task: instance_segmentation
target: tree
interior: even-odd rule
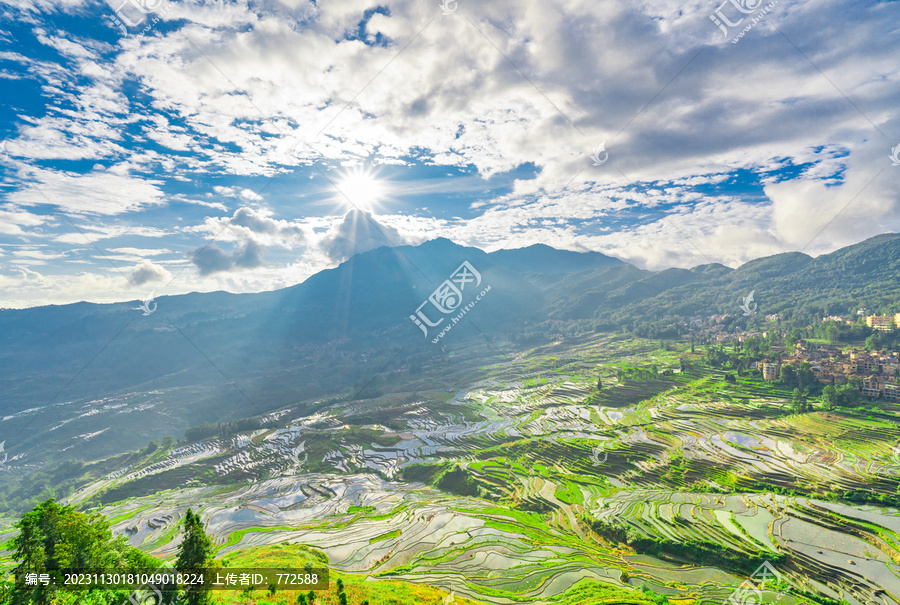
[[[316,595],[314,591],[310,590],[307,594],[307,599],[310,605],[312,605],[316,599]]]
[[[20,534],[13,540],[14,558],[19,564],[13,569],[17,581],[11,591],[11,598],[0,602],[18,604],[48,604],[54,599],[55,589],[52,585],[47,587],[24,588],[24,578],[27,573],[53,573],[66,568],[97,569],[113,569],[125,571],[155,569],[158,565],[158,561],[127,544],[122,536],[113,540],[108,521],[101,514],[88,515],[77,511],[70,505],[61,505],[52,498],[39,504],[16,523]]]
[[[797,383],[796,369],[790,364],[786,364],[781,366],[780,375],[780,381],[788,386],[795,386]]]
[[[822,395],[823,401],[830,410],[838,406],[839,401],[838,392],[835,386],[831,385],[828,385],[824,387]]]
[[[597,382],[597,388],[598,390],[602,389],[602,382],[601,378],[598,377]]]
[[[792,408],[795,413],[803,413],[809,411],[808,396],[805,389],[795,388],[792,394],[791,403]]]
[[[308,601],[306,595],[302,593],[301,592],[298,596],[296,601],[298,605],[308,605]]]
[[[816,377],[811,368],[811,364],[808,362],[802,362],[796,370],[796,376],[797,384],[802,390],[812,385],[816,382]]]
[[[844,407],[856,407],[859,403],[861,399],[860,389],[862,384],[856,379],[851,379],[850,383],[837,387],[830,385],[826,386],[823,391],[823,401],[827,404],[829,408]]]
[[[199,515],[188,509],[184,521],[182,542],[178,546],[175,567],[178,572],[190,572],[199,573],[201,569],[211,566],[213,555],[213,542],[205,532]],[[208,586],[204,584],[202,588],[190,587],[185,590],[184,601],[187,605],[204,605],[211,602]]]

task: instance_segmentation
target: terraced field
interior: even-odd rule
[[[120,470],[74,495],[71,501],[100,502],[118,534],[163,558],[175,553],[178,523],[188,506],[199,509],[223,556],[268,544],[306,544],[325,552],[333,568],[374,582],[396,579],[435,586],[473,600],[493,603],[552,602],[585,578],[623,589],[645,585],[680,602],[723,603],[763,561],[777,571],[778,582],[766,584],[762,600],[790,605],[803,602],[900,603],[900,512],[895,508],[900,470],[890,448],[900,440],[897,407],[883,406],[877,411],[790,413],[786,392],[751,379],[726,382],[722,373],[707,369],[691,374],[680,373],[676,351],[655,350],[649,342],[606,339],[540,350],[491,368],[489,379],[449,392],[423,392],[402,402],[389,398],[336,404],[306,418],[280,412],[277,428],[179,446],[150,467]],[[657,365],[660,375],[652,380],[619,379],[621,367]]]

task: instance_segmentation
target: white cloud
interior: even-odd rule
[[[27,208],[49,204],[61,212],[92,217],[87,233],[93,241],[127,233],[164,239],[168,236],[218,238],[207,250],[200,287],[262,288],[328,265],[385,240],[380,234],[333,218],[302,217],[310,207],[301,207],[289,218],[255,206],[263,201],[242,177],[276,177],[298,164],[356,162],[475,167],[477,178],[434,181],[422,189],[422,207],[445,185],[471,198],[486,177],[532,163],[536,176],[516,180],[509,195],[472,202],[467,220],[383,214],[377,218],[392,240],[407,242],[443,235],[464,243],[492,247],[542,242],[572,249],[596,248],[650,267],[721,260],[733,265],[754,256],[800,248],[827,225],[808,251],[824,251],[884,230],[897,230],[899,170],[889,167],[888,150],[900,142],[896,102],[900,91],[892,32],[900,4],[884,2],[865,7],[847,0],[783,2],[737,45],[728,44],[708,18],[715,6],[699,0],[584,1],[461,3],[456,14],[443,17],[437,2],[350,0],[273,0],[206,3],[191,1],[166,3],[163,19],[180,28],[121,39],[116,46],[40,30],[40,42],[64,55],[61,62],[12,56],[37,83],[47,101],[46,115],[22,116],[8,149],[15,178],[6,178],[7,200]],[[138,210],[158,210],[175,201],[227,212],[231,198],[247,205],[224,217],[177,216],[192,228],[143,228]],[[764,189],[759,197],[707,193],[736,173],[762,175]],[[34,213],[16,221],[0,213],[0,233],[13,236],[46,233],[48,219]],[[350,40],[366,10],[385,5],[391,14],[371,16],[364,33],[389,36],[388,48]],[[104,164],[83,172],[44,167],[52,160],[93,160]],[[603,166],[593,167],[587,155],[603,139],[611,156]],[[164,196],[167,179],[200,184],[195,191]],[[303,257],[266,265],[264,252],[306,251]],[[60,233],[55,241],[84,245],[79,233]],[[801,48],[815,67],[767,23],[773,23]],[[813,163],[785,181],[781,168]],[[650,189],[645,196],[631,192],[630,180]],[[315,236],[311,228],[325,224],[330,231]],[[28,11],[45,5],[17,0]],[[205,177],[217,185],[203,191]]]
[[[384,246],[396,246],[421,243],[425,238],[402,232],[397,228],[377,219],[370,213],[358,210],[350,210],[340,222],[332,226],[317,242],[317,249],[332,264],[339,263],[356,254]]]
[[[163,181],[156,179],[145,179],[128,175],[117,174],[113,171],[96,168],[87,174],[80,174],[40,168],[23,168],[21,172],[27,182],[23,187],[8,194],[8,200],[21,206],[53,206],[63,213],[75,215],[114,215],[141,210],[147,207],[166,203],[160,187]]]
[[[236,198],[249,202],[255,202],[262,201],[263,197],[249,189],[237,187],[213,186],[214,193],[221,196]]]
[[[148,261],[145,261],[134,267],[129,277],[129,281],[135,286],[139,286],[149,282],[166,282],[172,279],[171,273],[163,267]]]
[[[167,249],[150,249],[144,248],[122,247],[117,248],[110,248],[109,251],[128,255],[135,257],[157,256],[171,254],[173,250]]]
[[[44,216],[36,215],[20,209],[12,210],[0,210],[0,234],[13,235],[20,235],[24,234],[23,227],[29,228],[38,226],[47,222],[48,218]]]
[[[145,237],[159,239],[173,233],[173,231],[150,227],[131,225],[112,224],[108,225],[85,224],[80,220],[76,223],[79,229],[75,231],[64,233],[53,238],[56,242],[78,245],[83,245],[97,242],[103,240],[127,236]],[[68,222],[62,221],[63,226],[68,227]]]

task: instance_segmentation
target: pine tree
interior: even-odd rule
[[[182,541],[177,550],[176,570],[180,572],[190,572],[199,573],[203,568],[208,567],[212,559],[213,549],[213,542],[205,532],[199,515],[188,509],[184,520]],[[211,602],[208,586],[205,583],[203,587],[191,587],[185,590],[184,601],[187,605],[204,605]]]

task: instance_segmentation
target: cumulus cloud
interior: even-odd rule
[[[270,210],[260,208],[242,207],[235,211],[231,217],[208,217],[203,224],[188,230],[200,233],[207,234],[220,241],[232,242],[236,246],[232,252],[227,252],[214,243],[196,249],[190,255],[202,276],[223,272],[242,270],[263,266],[263,255],[267,248],[272,247],[288,250],[303,247],[312,236],[312,228],[305,223],[273,218]]]
[[[729,264],[810,244],[809,252],[820,252],[887,230],[898,230],[900,168],[891,168],[886,154],[900,139],[894,35],[898,3],[782,2],[737,45],[726,42],[708,16],[715,6],[701,0],[608,1],[540,0],[461,3],[454,16],[441,17],[438,5],[407,0],[261,0],[250,3],[165,3],[168,27],[110,44],[35,26],[41,60],[16,53],[17,77],[32,78],[47,110],[22,117],[10,131],[6,199],[20,207],[54,206],[54,211],[91,216],[91,240],[128,234],[167,238],[160,246],[194,248],[201,287],[257,288],[256,274],[279,284],[380,245],[414,242],[439,235],[486,248],[542,242],[571,249],[598,249],[652,268],[717,260]],[[379,164],[464,168],[471,177],[431,180],[420,204],[434,207],[434,216],[380,215],[351,214],[336,223],[301,197],[263,210],[257,175],[279,179],[298,166],[332,166],[371,157]],[[44,214],[16,219],[0,213],[0,233],[17,237],[50,235],[57,243],[86,244],[80,233],[52,231]],[[485,179],[533,165],[498,197],[476,193]],[[145,227],[139,211],[157,212],[176,202],[182,227]],[[469,212],[462,218],[430,198],[457,193]],[[44,0],[15,0],[24,17],[38,24]],[[715,190],[737,176],[760,184],[749,193]],[[602,140],[611,155],[603,166],[592,166],[588,154]],[[276,253],[292,257],[278,266],[261,264]],[[226,243],[201,248],[200,237]],[[121,241],[119,248],[138,247],[133,240]],[[207,217],[210,208],[226,216]]]
[[[231,217],[208,217],[203,224],[190,230],[200,233],[208,234],[221,240],[238,242],[253,241],[264,246],[276,246],[291,248],[302,245],[311,235],[310,229],[305,223],[273,218],[273,211],[263,208],[241,207],[234,211]]]
[[[171,280],[171,273],[163,267],[149,261],[145,261],[133,268],[128,280],[134,285],[139,286],[151,282],[163,282]]]
[[[379,221],[370,213],[355,209],[348,212],[340,223],[333,226],[318,242],[318,249],[331,263],[339,263],[357,254],[383,246],[395,246],[420,243],[424,238],[404,233],[389,225]]]
[[[211,275],[215,273],[256,268],[263,265],[262,255],[264,248],[255,241],[249,240],[242,245],[238,247],[230,254],[225,252],[214,243],[210,244],[192,252],[192,261],[197,267],[201,276]]]

